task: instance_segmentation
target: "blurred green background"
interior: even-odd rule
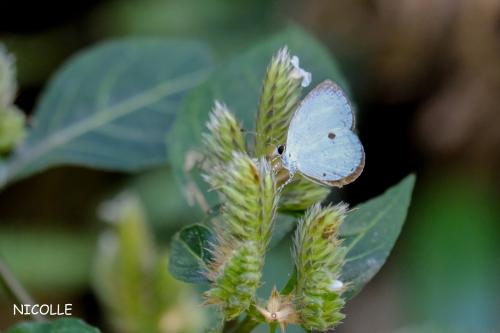
[[[387,264],[371,283],[346,307],[347,319],[336,331],[353,333],[370,332],[500,332],[500,33],[500,1],[490,0],[318,0],[314,1],[298,0],[118,0],[112,1],[77,0],[63,4],[54,2],[2,1],[0,5],[0,39],[17,58],[20,89],[17,104],[29,114],[49,77],[68,56],[98,41],[121,36],[160,36],[172,38],[188,37],[209,42],[221,61],[291,23],[302,26],[325,44],[340,63],[358,107],[358,129],[367,153],[366,169],[358,181],[342,190],[346,201],[354,205],[378,194],[410,172],[418,173],[417,185],[407,223]],[[103,295],[97,295],[92,286],[99,238],[105,230],[117,228],[104,223],[98,212],[102,203],[124,189],[137,195],[145,212],[142,219],[153,236],[157,253],[163,253],[175,229],[200,219],[180,196],[169,169],[165,167],[134,176],[70,167],[53,169],[8,187],[0,195],[0,251],[12,270],[41,303],[73,303],[76,314],[107,332]],[[14,322],[9,301],[0,290],[0,330]],[[271,254],[277,258],[288,257],[288,246],[278,246]],[[179,332],[195,328],[169,324],[164,332]],[[173,317],[185,318],[180,309],[173,309]]]

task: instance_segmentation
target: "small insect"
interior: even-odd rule
[[[364,167],[365,155],[363,147],[357,135],[353,132],[354,126],[354,114],[350,103],[341,88],[331,80],[326,80],[314,88],[302,101],[295,112],[289,126],[286,144],[278,146],[275,153],[281,157],[282,164],[288,170],[291,180],[297,171],[310,180],[324,185],[341,187],[354,181],[361,173]]]

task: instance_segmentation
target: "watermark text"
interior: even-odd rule
[[[13,304],[13,316],[20,315],[32,315],[55,316],[72,316],[72,304],[65,304],[63,305],[59,304],[53,305],[55,304]]]

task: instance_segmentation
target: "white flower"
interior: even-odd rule
[[[343,282],[339,280],[335,279],[336,280],[332,280],[331,284],[330,282],[329,290],[333,292],[337,292],[341,290],[344,286]]]
[[[257,310],[263,315],[267,322],[271,323],[276,322],[280,325],[281,332],[284,333],[287,325],[290,324],[295,324],[299,323],[299,318],[294,306],[292,302],[292,295],[281,296],[275,286],[272,291],[271,295],[268,301],[266,308],[256,306]]]
[[[293,76],[298,79],[302,79],[301,85],[302,87],[306,87],[310,85],[312,78],[312,77],[311,73],[306,71],[299,66],[299,62],[300,62],[299,58],[296,56],[292,56],[291,60],[290,61],[294,68]]]

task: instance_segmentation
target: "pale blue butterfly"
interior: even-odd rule
[[[361,173],[364,167],[365,157],[364,149],[357,135],[353,132],[354,126],[354,115],[351,105],[342,89],[332,81],[326,80],[314,88],[302,101],[293,115],[289,126],[286,145],[277,147],[277,152],[281,157],[282,164],[290,172],[290,180],[298,172],[310,180],[324,185],[341,187],[354,181]]]

